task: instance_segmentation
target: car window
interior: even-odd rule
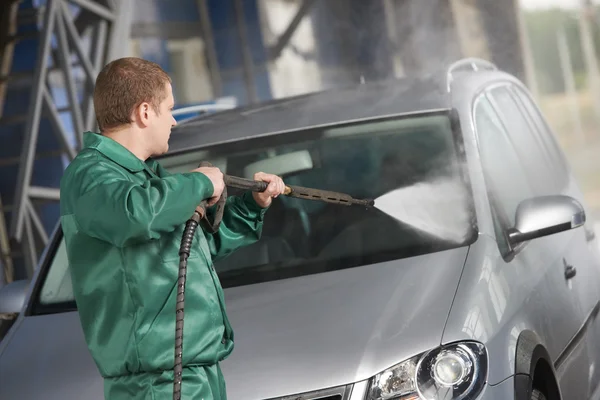
[[[474,112],[475,125],[483,168],[494,217],[494,225],[499,246],[503,254],[508,250],[508,245],[502,233],[507,229],[514,226],[516,210],[521,201],[534,195],[531,182],[525,172],[525,166],[518,154],[505,129],[490,102],[483,94],[477,101]]]
[[[493,100],[493,104],[508,134],[509,139],[519,157],[524,173],[530,177],[529,180],[536,195],[547,195],[556,193],[557,190],[552,171],[552,163],[543,143],[530,124],[525,117],[524,110],[517,102],[509,90],[509,85],[494,88],[490,90],[490,96]]]
[[[551,162],[554,175],[554,181],[559,191],[565,187],[568,183],[568,177],[569,173],[566,159],[557,140],[540,110],[529,95],[520,87],[512,85],[513,92],[524,112],[527,118],[535,129],[535,133],[539,136],[543,144],[544,151],[546,152]]]
[[[240,249],[214,264],[224,288],[250,284],[395,260],[465,246],[477,237],[472,196],[468,179],[463,168],[465,162],[460,134],[452,124],[449,113],[441,112],[347,123],[230,142],[160,159],[161,166],[173,173],[191,171],[202,160],[208,161],[230,175],[251,179],[255,172],[262,171],[282,176],[287,185],[299,186],[346,193],[357,199],[376,199],[377,208],[341,205],[281,196],[273,202],[265,218],[260,241]],[[43,313],[44,307],[63,302],[73,308],[66,257],[61,243],[38,296],[39,313]],[[240,194],[239,190],[228,188],[228,195]]]
[[[68,260],[64,238],[61,239],[51,262],[50,269],[52,273],[48,274],[40,292],[39,299],[40,304],[45,305],[49,305],[73,300],[73,295]]]

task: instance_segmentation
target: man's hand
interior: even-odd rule
[[[284,193],[285,189],[285,185],[282,179],[278,176],[261,172],[259,172],[254,175],[254,180],[268,182],[269,184],[267,188],[264,192],[252,192],[255,201],[260,207],[265,208],[269,207],[273,199]]]
[[[214,188],[213,194],[207,202],[209,206],[215,205],[220,198],[225,186],[223,178],[223,174],[218,167],[201,167],[196,169],[192,170],[192,172],[197,172],[202,173],[208,177],[212,183]]]

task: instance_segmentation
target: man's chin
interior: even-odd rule
[[[167,153],[169,149],[169,145],[167,144],[164,149],[160,151],[156,151],[152,156],[152,157],[156,157],[161,156]]]

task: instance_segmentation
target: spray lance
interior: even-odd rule
[[[175,353],[173,399],[181,400],[183,335],[185,289],[187,268],[187,263],[196,229],[201,224],[204,229],[211,233],[217,232],[221,222],[227,196],[227,186],[255,192],[264,192],[268,186],[267,182],[252,180],[223,174],[225,187],[217,203],[213,221],[209,221],[206,213],[207,201],[203,201],[195,210],[191,218],[187,221],[183,234],[179,252],[180,258],[177,287],[176,312]],[[353,198],[349,195],[341,193],[317,189],[286,185],[284,192],[285,196],[348,206],[357,205],[368,207],[374,207],[374,200],[367,199],[363,200]],[[211,163],[203,162],[198,167],[211,167]]]

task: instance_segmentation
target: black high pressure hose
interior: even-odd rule
[[[186,282],[187,266],[187,260],[190,254],[192,242],[197,228],[201,219],[200,213],[196,210],[192,217],[186,222],[186,226],[183,233],[179,253],[180,257],[177,290],[176,317],[175,352],[174,375],[173,400],[181,400],[182,366],[183,338],[184,314],[185,286]]]

